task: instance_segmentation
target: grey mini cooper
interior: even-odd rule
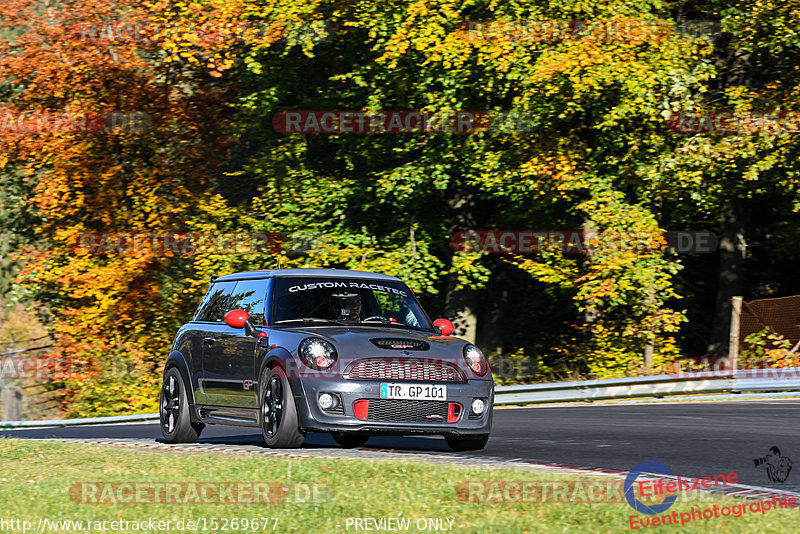
[[[168,442],[188,442],[196,440],[207,423],[260,427],[268,447],[285,448],[301,446],[307,432],[329,432],[337,443],[346,447],[362,446],[372,434],[440,434],[454,450],[483,449],[492,426],[493,381],[487,360],[476,346],[452,336],[453,324],[443,318],[432,323],[408,287],[396,277],[365,272],[315,269],[286,269],[236,273],[213,279],[191,322],[180,327],[165,365],[160,400],[161,431]]]

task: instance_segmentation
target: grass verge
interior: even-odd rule
[[[172,521],[162,532],[402,532],[397,523],[379,522],[393,517],[409,520],[408,532],[434,532],[438,529],[459,533],[590,532],[632,532],[628,517],[652,518],[637,513],[626,503],[557,502],[489,503],[464,502],[468,495],[458,491],[471,481],[512,481],[577,480],[523,469],[480,469],[419,462],[305,458],[301,459],[213,454],[175,454],[158,450],[142,451],[107,446],[0,439],[0,531],[22,532],[24,525],[10,520],[29,521],[33,531],[41,519],[85,521],[82,529],[57,527],[49,522],[45,531],[96,532],[142,532],[141,526],[95,523],[114,521]],[[638,530],[678,532],[800,532],[800,514],[795,510],[771,510],[764,513],[748,511],[740,517],[723,517]],[[157,487],[159,483],[213,483],[243,484],[245,491],[233,500],[240,501],[254,498],[246,489],[256,483],[273,482],[269,495],[273,501],[291,494],[287,502],[268,504],[231,503],[215,504],[215,494],[192,494],[183,486],[180,494],[160,494],[161,503],[151,503],[157,490],[143,491],[139,497],[147,503],[110,503],[115,500],[136,499],[135,492],[124,484],[141,483],[138,488]],[[745,504],[753,502],[705,494],[678,501],[667,513]],[[245,526],[242,518],[278,518],[276,527],[273,520]],[[188,520],[198,521],[197,528],[189,528]],[[81,503],[95,499],[106,504]],[[354,517],[363,519],[359,529]],[[291,488],[281,495],[282,487]],[[375,522],[362,522],[371,517]]]

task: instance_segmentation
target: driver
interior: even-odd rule
[[[358,293],[340,293],[331,295],[334,299],[335,312],[339,314],[337,320],[360,321],[360,317],[362,309],[361,295]]]

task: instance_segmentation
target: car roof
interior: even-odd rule
[[[286,277],[317,277],[340,278],[349,278],[394,281],[402,281],[398,278],[393,276],[362,271],[331,269],[313,269],[296,268],[292,269],[258,270],[234,273],[214,278],[213,281],[228,281]]]

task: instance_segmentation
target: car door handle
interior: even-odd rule
[[[203,343],[207,345],[213,345],[216,341],[217,339],[213,337],[207,337],[203,338]]]

